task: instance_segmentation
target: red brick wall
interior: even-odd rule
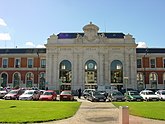
[[[9,69],[10,68],[13,68],[14,66],[14,58],[9,58],[8,61],[9,66],[8,64]]]
[[[34,67],[40,67],[40,58],[36,57],[34,59]]]
[[[157,57],[156,60],[156,68],[162,68],[163,66],[163,58],[161,57]]]
[[[21,67],[26,68],[27,66],[27,58],[21,58]]]
[[[149,57],[143,57],[142,60],[143,64],[143,68],[149,68]]]

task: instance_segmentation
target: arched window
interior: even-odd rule
[[[34,74],[30,72],[29,71],[26,75],[26,87],[30,88],[31,87],[33,86],[34,78]]]
[[[1,87],[7,87],[7,85],[8,75],[6,73],[2,73],[1,76],[1,80],[0,84],[1,82]]]
[[[122,62],[118,60],[114,60],[113,62],[112,60],[111,67],[111,83],[123,83],[123,67]]]
[[[139,72],[138,74],[137,72],[137,87],[139,91],[143,90],[144,88],[144,78],[143,73]]]
[[[40,89],[44,90],[45,88],[45,73],[43,71],[41,74],[40,72],[39,85],[39,89]]]
[[[152,72],[151,74],[150,72],[149,79],[151,86],[151,88],[156,89],[157,89],[157,85],[158,79],[157,74],[154,72]]]
[[[97,84],[97,65],[95,61],[93,60],[88,60],[85,64],[85,86],[86,84],[85,88],[95,88]]]
[[[13,74],[13,83],[14,81],[13,86],[14,88],[19,87],[20,87],[21,80],[21,76],[20,73],[17,72]]]
[[[60,71],[59,76],[61,87],[60,89],[63,90],[70,90],[71,88],[72,77],[71,62],[67,60],[63,60],[60,64]]]

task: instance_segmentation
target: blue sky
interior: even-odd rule
[[[8,47],[13,48],[17,46],[18,48],[27,47],[42,47],[47,42],[47,38],[53,33],[57,34],[61,32],[83,32],[82,28],[91,21],[95,24],[100,28],[99,32],[122,32],[126,34],[128,33],[132,34],[136,42],[142,47],[146,46],[150,48],[152,47],[157,48],[164,48],[165,46],[165,0],[115,0],[65,0],[0,0],[0,48]]]

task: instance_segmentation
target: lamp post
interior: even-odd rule
[[[3,77],[1,77],[0,80],[0,87],[4,85],[2,85],[3,83]]]
[[[37,50],[37,86],[39,89],[39,79],[38,81],[39,75],[39,52]]]
[[[146,88],[146,81],[147,83],[146,78],[146,57],[148,52],[147,48],[146,48],[144,56],[144,66],[143,64],[144,68],[144,80],[145,90]]]
[[[128,81],[128,77],[124,77],[125,84],[126,90],[127,93],[127,89],[128,85],[127,87]]]

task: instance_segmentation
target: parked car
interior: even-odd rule
[[[57,99],[57,95],[55,91],[53,90],[48,90],[44,91],[42,95],[41,94],[39,100],[46,101],[52,101]]]
[[[112,102],[113,101],[125,101],[125,97],[124,96],[121,92],[117,90],[112,90],[114,91],[110,92],[107,98],[108,98],[108,100]]]
[[[0,87],[0,98],[3,98],[7,93],[7,91],[2,87]]]
[[[141,96],[140,95],[137,91],[128,91],[125,93],[125,97],[127,101],[143,101],[143,97]]]
[[[89,100],[93,102],[96,101],[97,102],[101,101],[105,102],[106,100],[106,96],[99,91],[93,91],[89,92],[89,95],[87,96],[87,100]]]
[[[39,91],[35,90],[26,90],[23,94],[19,96],[19,100],[38,100],[40,95]]]
[[[13,100],[11,99],[15,100],[20,98],[18,97],[24,93],[24,90],[22,89],[15,89],[17,90],[12,90],[7,94],[4,96],[4,99],[7,100]]]
[[[165,90],[159,90],[154,93],[159,97],[160,100],[165,100]]]
[[[150,90],[154,92],[154,93],[159,90],[161,89],[155,89],[151,88],[149,89],[144,89],[146,90]]]
[[[83,94],[82,92],[82,96],[86,99],[86,98],[89,94],[90,91],[95,91],[95,89],[84,89]]]
[[[149,90],[142,90],[140,93],[140,94],[143,98],[144,100],[148,101],[153,100],[151,101],[155,101],[159,100],[159,98],[153,91]]]
[[[107,98],[108,94],[106,91],[101,91],[97,90]]]
[[[60,101],[66,100],[73,101],[74,100],[74,96],[70,90],[65,90],[61,92],[60,95]]]
[[[121,89],[120,91],[123,95],[128,91],[137,91],[137,90],[132,88],[129,88],[125,89]]]

